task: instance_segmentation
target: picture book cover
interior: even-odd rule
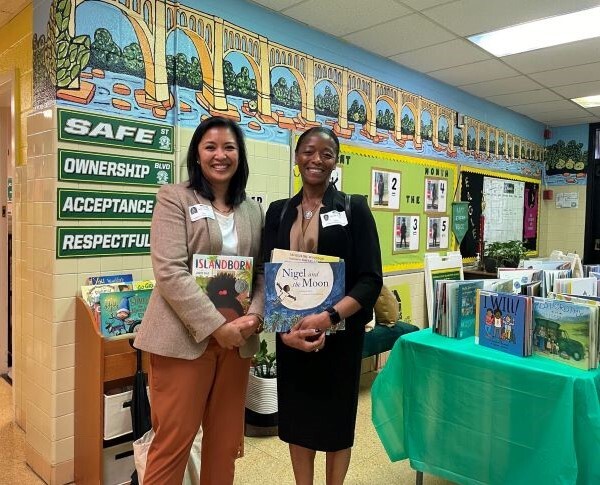
[[[530,303],[530,297],[504,293],[494,293],[479,291],[478,315],[479,321],[479,345],[499,350],[518,356],[528,356],[527,350],[530,346],[526,342],[531,339],[530,330],[531,326]]]
[[[135,291],[123,291],[104,293],[100,294],[100,332],[104,338],[130,338],[137,331],[137,327],[141,322],[147,307],[152,290],[141,290]]]
[[[589,354],[591,340],[596,332],[590,326],[593,322],[593,308],[589,305],[554,299],[535,298],[533,304],[533,316],[534,320],[533,339],[534,354],[584,370],[591,368]]]
[[[134,281],[132,284],[133,289],[136,290],[149,289],[153,289],[155,285],[155,280],[151,279],[153,280],[146,280]]]
[[[461,339],[468,337],[474,336],[475,332],[476,308],[477,289],[483,289],[483,281],[473,281],[460,284],[457,291],[457,299],[456,338]]]
[[[254,264],[253,257],[193,254],[192,274],[201,290],[205,292],[220,313],[229,321],[233,320],[245,314],[249,306],[251,296]]]
[[[522,285],[535,281],[540,281],[542,278],[542,270],[515,268],[498,268],[498,278],[503,279],[513,279],[513,292],[516,294],[520,294]]]
[[[277,332],[284,332],[289,330],[304,316],[320,312],[340,301],[345,294],[345,262],[317,263],[283,262],[285,263],[265,263],[265,309],[264,322],[266,331]],[[342,331],[343,327],[342,321],[337,329]]]
[[[133,282],[133,278],[132,274],[122,274],[118,275],[110,275],[90,276],[87,281],[88,285],[94,285],[116,283],[125,283],[130,284]]]
[[[109,293],[132,290],[132,283],[99,283],[92,285],[86,285],[81,287],[81,295],[83,300],[85,300],[88,305],[92,310],[98,329],[100,324],[100,295],[104,293]]]

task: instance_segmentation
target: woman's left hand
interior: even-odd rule
[[[237,326],[245,327],[249,324],[253,324],[250,327],[244,328],[241,331],[242,336],[247,339],[256,332],[260,324],[259,318],[255,315],[244,315],[230,322],[231,323]]]
[[[325,345],[325,334],[321,332],[317,332],[313,329],[300,329],[297,325],[288,333],[281,333],[281,338],[284,344],[290,347],[306,352],[314,352],[319,350]]]

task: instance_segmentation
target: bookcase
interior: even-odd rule
[[[74,474],[76,484],[105,484],[103,465],[105,448],[117,443],[104,440],[104,394],[111,389],[133,384],[133,378],[136,371],[136,351],[131,347],[128,339],[114,340],[107,340],[102,337],[95,323],[91,309],[81,297],[76,298],[75,358],[74,459]],[[144,369],[148,370],[148,355],[144,353],[143,360]],[[131,436],[117,439],[119,443],[131,441]]]

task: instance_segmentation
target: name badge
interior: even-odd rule
[[[340,212],[334,210],[320,215],[322,225],[324,228],[327,227],[337,225],[346,226],[348,223],[347,217],[345,211]]]
[[[215,218],[214,212],[211,206],[206,205],[202,204],[191,205],[188,209],[191,221],[193,222],[199,220],[199,219],[210,218],[214,220]]]

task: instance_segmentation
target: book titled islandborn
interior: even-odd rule
[[[345,296],[345,267],[344,262],[291,262],[265,263],[265,309],[264,322],[266,331],[277,332],[285,332],[289,330],[305,316],[321,312],[340,301]],[[342,330],[343,325],[339,325],[338,330]]]
[[[245,314],[249,306],[252,288],[253,270],[253,257],[193,254],[192,273],[198,285],[207,295],[220,313],[229,321],[233,320]]]

